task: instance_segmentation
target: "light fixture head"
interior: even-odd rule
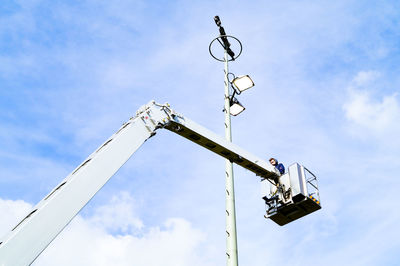
[[[234,78],[232,82],[235,87],[241,92],[242,92],[254,86],[254,82],[252,80],[249,76],[250,75],[246,75],[242,76]]]
[[[245,107],[242,105],[240,103],[235,97],[232,97],[230,101],[230,114],[234,116],[236,116],[245,110]]]

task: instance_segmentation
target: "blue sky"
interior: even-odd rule
[[[259,179],[248,171],[235,167],[239,263],[243,265],[370,265],[398,265],[400,244],[399,213],[397,206],[400,162],[400,108],[399,89],[400,5],[395,1],[252,1],[248,4],[244,1],[51,1],[27,0],[23,1],[3,1],[0,11],[0,211],[0,234],[5,233],[55,186],[135,113],[140,106],[153,99],[160,103],[169,102],[172,108],[216,133],[223,135],[223,65],[209,57],[208,44],[218,33],[212,17],[219,15],[227,33],[238,37],[244,45],[243,55],[229,67],[235,75],[250,74],[257,85],[239,97],[247,110],[233,120],[233,142],[262,158],[276,157],[287,166],[294,162],[303,164],[318,176],[323,209],[282,228],[263,217],[265,211],[259,190]],[[225,263],[224,160],[167,131],[161,131],[136,153],[37,260],[34,265],[99,265],[221,265]]]

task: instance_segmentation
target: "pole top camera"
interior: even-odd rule
[[[215,16],[214,19],[215,22],[218,27],[222,26],[221,25],[221,22],[219,16]]]

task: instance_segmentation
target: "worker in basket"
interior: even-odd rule
[[[269,206],[269,211],[273,205],[270,205],[275,201],[279,199],[279,197],[277,193],[280,189],[281,190],[285,188],[282,188],[279,182],[279,178],[277,178],[273,181],[275,181],[276,187],[274,192],[270,194],[271,196],[269,199],[266,195],[262,198],[264,199],[266,204]],[[269,161],[274,168],[275,173],[279,176],[283,175],[285,172],[285,168],[283,164],[282,163],[278,163],[278,160],[274,158],[270,158]]]
[[[277,174],[283,175],[285,172],[285,168],[283,164],[282,163],[278,163],[278,160],[274,158],[270,158],[269,161],[271,164],[272,165],[275,167]]]

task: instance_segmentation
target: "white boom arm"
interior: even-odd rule
[[[274,168],[268,163],[254,156],[190,120],[176,113],[166,105],[159,105],[153,101],[138,110],[135,116],[126,123],[70,174],[54,189],[34,207],[32,211],[13,228],[7,235],[0,239],[0,266],[21,266],[30,265],[51,242],[67,225],[89,201],[148,138],[152,137],[158,128],[165,128],[182,136],[254,172],[260,176],[272,180],[276,180],[277,176],[274,172]]]

